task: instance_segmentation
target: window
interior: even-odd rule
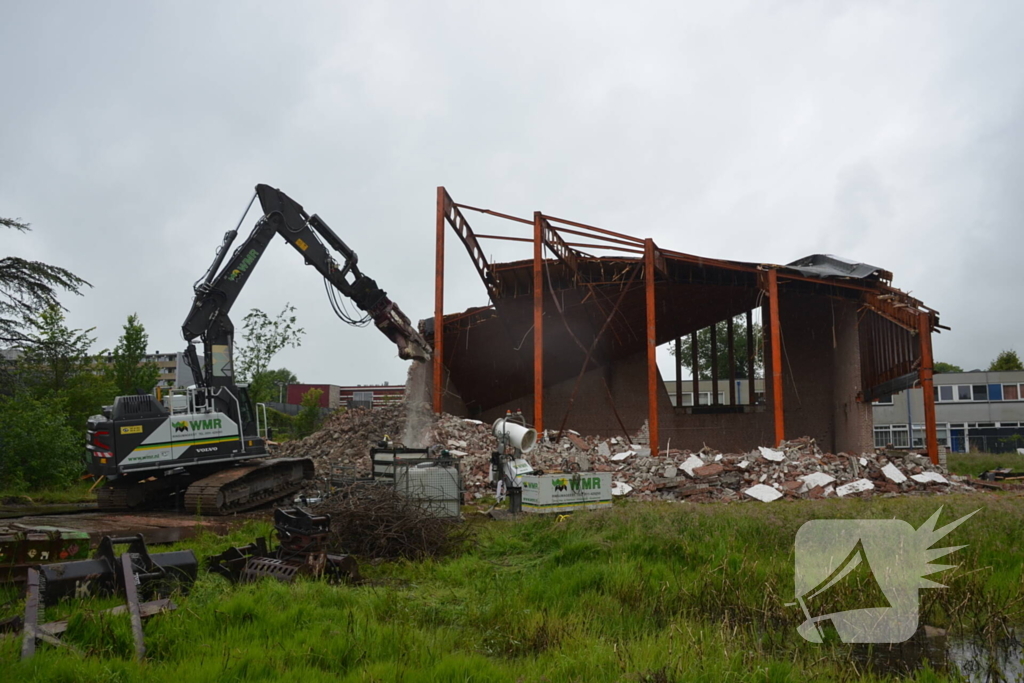
[[[924,447],[925,435],[924,425],[914,425],[912,434],[913,440],[912,447],[917,448]]]
[[[942,402],[954,401],[954,386],[949,385],[935,387],[938,391],[938,400]]]
[[[364,402],[373,403],[373,392],[361,391],[354,391],[353,394],[353,400],[356,402]]]
[[[710,405],[711,392],[700,392],[699,405]],[[724,404],[724,392],[718,392],[718,404]]]
[[[877,405],[893,405],[893,397],[890,393],[890,395],[880,396],[873,402]]]
[[[875,448],[885,448],[890,442],[890,436],[891,432],[888,426],[882,427],[874,427],[874,444]]]
[[[1002,386],[1003,400],[1019,400],[1018,386],[1015,384],[1007,384]]]
[[[957,385],[957,401],[971,401],[971,387],[968,385]]]
[[[682,406],[693,406],[693,396],[692,392],[684,392],[682,395]]]
[[[936,431],[937,435],[937,440],[939,444],[944,446],[949,447],[948,430],[944,424],[939,424]]]
[[[908,448],[910,444],[909,439],[909,433],[906,425],[892,425],[892,436],[891,443],[896,448]]]
[[[1002,386],[999,384],[990,384],[988,387],[989,400],[995,401],[999,401],[1003,400],[1002,390]]]
[[[988,385],[972,385],[972,400],[977,401],[988,401]]]

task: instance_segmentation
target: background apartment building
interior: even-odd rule
[[[987,452],[1005,452],[1024,447],[1024,371],[1000,372],[941,373],[934,376],[934,393],[936,404],[937,437],[939,444],[954,452],[982,451]],[[874,425],[874,443],[875,447],[924,448],[924,412],[922,390],[918,387],[879,400],[873,405]]]

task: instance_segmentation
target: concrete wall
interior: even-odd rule
[[[872,407],[867,403],[858,399],[858,393],[862,391],[861,362],[857,310],[855,303],[843,300],[834,300],[832,307],[835,314],[835,327],[833,369],[833,416],[835,435],[832,450],[836,452],[860,453],[870,451],[873,446],[873,432]]]

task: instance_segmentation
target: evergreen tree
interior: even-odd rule
[[[60,306],[56,295],[60,289],[80,295],[82,287],[92,287],[89,283],[66,269],[37,261],[32,261],[17,257],[9,256],[0,259],[0,346],[13,346],[27,340],[25,329],[31,328],[38,311]],[[30,231],[29,225],[18,220],[0,217],[0,226],[24,232]]]
[[[112,354],[111,376],[120,396],[141,392],[148,393],[153,390],[158,380],[159,370],[154,363],[145,361],[148,339],[148,335],[135,313],[129,315],[123,328],[123,332]]]

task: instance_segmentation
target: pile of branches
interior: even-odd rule
[[[416,559],[448,555],[458,550],[468,540],[468,530],[466,525],[454,520],[431,516],[415,502],[404,497],[391,486],[370,482],[355,482],[338,490],[331,496],[315,507],[316,514],[328,514],[332,517],[329,546],[333,552],[342,552],[366,558],[397,559]]]

